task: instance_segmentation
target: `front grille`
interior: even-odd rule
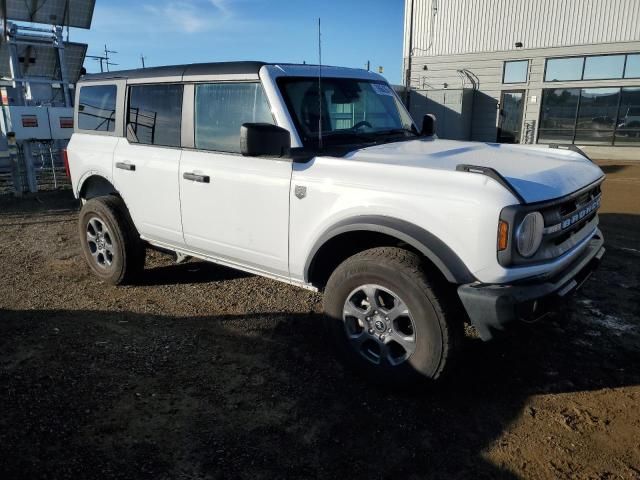
[[[553,201],[507,207],[501,212],[501,218],[511,225],[517,226],[528,212],[539,211],[544,217],[544,235],[540,246],[536,254],[529,258],[525,258],[518,254],[513,241],[510,241],[509,246],[506,250],[498,252],[498,260],[504,266],[528,265],[547,262],[561,256],[589,237],[598,226],[598,212],[600,205],[602,180],[597,183],[565,197]]]
[[[567,200],[560,200],[539,210],[543,215],[545,222],[545,233],[539,250],[529,261],[533,262],[554,259],[565,253],[586,238],[596,227],[598,223],[597,213],[600,206],[601,192],[600,184]]]

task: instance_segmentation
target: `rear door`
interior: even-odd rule
[[[128,90],[126,116],[126,137],[120,139],[114,155],[114,184],[122,196],[141,235],[147,239],[174,245],[183,245],[180,211],[179,184],[178,178],[181,153],[181,127],[183,92],[183,84],[150,84],[146,85],[129,85]]]
[[[236,265],[241,265],[288,279],[288,244],[289,192],[292,168],[291,160],[285,160],[245,157],[240,154],[240,128],[243,123],[254,122],[275,123],[260,82],[220,82],[186,85],[191,93],[185,91],[185,98],[192,98],[190,117],[193,121],[193,149],[184,149],[180,170],[180,185],[184,239],[190,249]]]

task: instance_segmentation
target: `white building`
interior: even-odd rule
[[[495,142],[538,143],[573,143],[587,148],[598,157],[623,156],[640,159],[640,0],[405,0],[404,72],[406,85],[411,87],[410,110],[418,120],[425,113],[435,113],[438,119],[438,132],[441,137]]]

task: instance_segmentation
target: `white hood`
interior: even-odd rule
[[[351,153],[345,157],[353,160],[455,171],[457,165],[463,164],[493,168],[503,176],[527,203],[532,203],[562,197],[596,181],[604,175],[599,167],[575,152],[544,147],[525,146],[472,142],[464,142],[427,138],[368,147]]]

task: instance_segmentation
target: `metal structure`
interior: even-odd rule
[[[64,27],[89,28],[91,24],[96,0],[0,0],[0,10],[2,33],[0,40],[0,90],[2,101],[0,152],[0,193],[7,193],[8,178],[12,180],[12,190],[19,195],[27,191],[35,192],[43,188],[58,188],[64,178],[62,160],[60,152],[66,145],[73,131],[73,107],[75,83],[83,72],[83,67],[88,45],[64,41]],[[9,153],[12,149],[16,151],[14,157]]]
[[[422,112],[439,110],[438,135],[445,138],[494,142],[537,143],[543,144],[562,143],[586,146],[592,155],[637,158],[640,147],[640,121],[634,112],[640,112],[640,2],[636,0],[613,0],[605,2],[593,0],[405,0],[404,82],[410,94],[410,110],[419,122]]]
[[[3,19],[24,22],[89,29],[91,25],[95,7],[95,0],[2,0],[0,3],[1,12],[0,13]]]

